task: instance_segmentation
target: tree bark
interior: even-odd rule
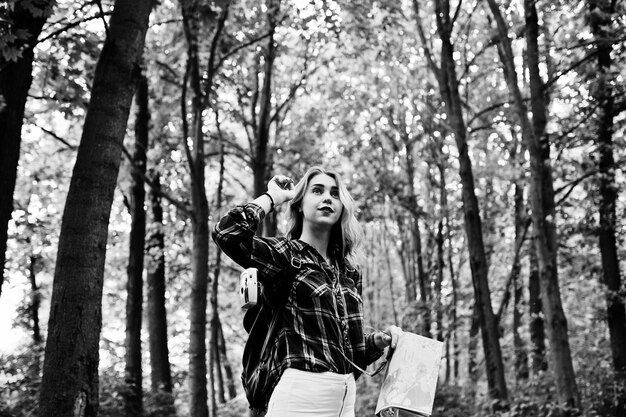
[[[41,304],[41,295],[36,280],[37,261],[39,262],[40,257],[33,255],[30,256],[29,273],[29,278],[31,286],[31,300],[30,311],[32,323],[33,342],[36,346],[40,346],[43,341],[40,326],[39,311]]]
[[[150,190],[150,203],[152,219],[148,232],[146,247],[147,293],[147,311],[151,375],[151,389],[153,394],[165,394],[162,407],[173,407],[173,398],[167,394],[172,394],[172,381],[168,345],[166,300],[165,296],[166,288],[165,263],[165,246],[163,228],[163,210],[161,205],[160,188],[160,177],[155,173],[152,177],[152,186]]]
[[[221,358],[221,363],[223,364],[226,377],[226,383],[228,387],[229,398],[231,399],[235,398],[237,394],[234,381],[232,368],[228,359],[226,352],[226,345],[222,329],[221,321],[219,321],[218,324],[219,350]]]
[[[422,334],[430,336],[431,335],[430,296],[428,277],[424,270],[423,261],[422,234],[419,222],[421,210],[417,201],[417,197],[414,185],[415,175],[415,165],[413,157],[413,146],[415,142],[410,140],[409,136],[405,127],[399,134],[404,146],[408,191],[408,209],[412,216],[411,223],[412,224],[411,231],[413,246],[413,276],[416,276],[416,280],[419,288],[420,300],[420,311],[422,318]],[[415,300],[415,296],[409,294],[413,297],[411,301]]]
[[[508,397],[497,324],[492,309],[488,279],[488,273],[479,207],[475,191],[475,185],[468,149],[466,130],[453,55],[454,51],[450,38],[452,27],[448,0],[437,0],[435,4],[437,25],[437,30],[441,40],[441,66],[440,89],[454,134],[459,154],[459,170],[462,186],[462,196],[466,236],[467,234],[472,280],[474,289],[477,317],[480,326],[485,356],[486,371],[490,398],[494,400],[494,408],[507,406]]]
[[[407,237],[405,218],[400,214],[396,214],[399,233],[399,241],[400,245],[397,249],[398,253],[403,269],[405,288],[405,301],[410,304],[414,303],[417,297],[417,292],[415,274],[415,263],[412,256],[416,251],[412,247]]]
[[[523,282],[521,279],[521,271],[520,256],[515,256],[512,268],[513,304],[513,312],[514,358],[516,380],[525,380],[529,378],[528,357],[524,340],[521,334],[524,307],[523,288]],[[518,178],[514,181],[514,213],[515,235],[516,248],[520,248],[526,236],[526,219],[527,215],[524,200],[523,170],[521,169],[523,165],[520,160],[523,156],[518,153],[519,145],[516,140],[512,147],[510,158],[519,170]]]
[[[598,84],[594,90],[600,110],[598,117],[596,139],[599,155],[599,185],[600,197],[599,208],[600,226],[598,230],[607,308],[607,316],[614,369],[619,379],[626,379],[626,311],[621,291],[622,284],[617,251],[616,230],[618,222],[616,214],[617,188],[615,177],[616,166],[613,153],[614,101],[611,49],[613,48],[614,31],[611,27],[611,21],[615,11],[615,1],[608,2],[595,0],[589,0],[590,24],[596,41],[597,49]]]
[[[192,95],[191,102],[192,123],[191,128],[192,150],[187,147],[187,137],[182,138],[187,151],[190,173],[190,187],[192,210],[191,214],[192,234],[192,279],[190,305],[189,378],[189,416],[194,417],[208,417],[207,368],[206,328],[207,320],[206,316],[208,283],[209,232],[208,221],[209,210],[205,189],[205,173],[203,121],[204,104],[199,57],[199,29],[198,12],[195,2],[188,0],[180,0],[182,10],[184,31],[187,42],[187,59],[189,83]],[[187,114],[183,114],[183,118],[187,119]]]
[[[389,242],[390,238],[386,222],[384,219],[383,226],[383,235],[382,240],[384,248],[385,261],[386,265],[386,270],[388,278],[388,283],[390,302],[392,311],[393,323],[399,323],[398,316],[395,304],[395,295],[393,287],[393,280],[394,274],[392,273],[390,255],[389,246]]]
[[[547,101],[544,85],[540,73],[538,37],[539,33],[538,17],[534,0],[524,0],[526,20],[527,57],[530,83],[533,128],[530,132],[522,127],[522,133],[531,158],[531,185],[530,189],[533,223],[537,225],[535,242],[539,263],[542,304],[547,321],[547,330],[550,347],[549,353],[556,381],[557,393],[560,402],[565,409],[576,409],[580,404],[580,398],[574,372],[569,343],[566,317],[563,310],[558,279],[557,255],[558,247],[556,228],[556,215],[550,153],[550,142],[545,133],[545,127],[547,123]],[[521,100],[521,95],[516,94],[518,103],[517,108],[521,119],[528,120],[528,114]]]
[[[444,255],[444,238],[443,227],[444,229],[443,213],[440,213],[440,218],[438,222],[436,239],[437,257],[436,255],[437,264],[436,268],[437,272],[434,288],[433,302],[432,305],[435,311],[436,319],[436,331],[435,338],[440,341],[444,341],[443,322],[443,313],[442,292],[443,274],[445,266]],[[443,208],[442,195],[443,193],[440,189],[440,204]]]
[[[91,97],[63,215],[53,286],[43,376],[40,393],[39,416],[98,416],[98,383],[99,339],[101,327],[103,277],[109,217],[119,169],[121,153],[130,107],[140,70],[141,59],[149,17],[153,2],[149,0],[116,0],[110,21],[107,37],[96,68]]]
[[[468,336],[469,340],[467,348],[468,354],[468,374],[469,382],[466,388],[466,394],[470,399],[473,404],[476,397],[476,392],[479,378],[478,361],[477,354],[478,356],[478,344],[479,340],[478,335],[480,328],[478,316],[478,310],[477,303],[474,303],[471,317],[469,334]]]
[[[457,286],[457,279],[453,262],[453,248],[451,220],[446,184],[444,156],[440,148],[437,153],[437,168],[439,172],[439,178],[441,194],[440,195],[442,211],[445,222],[445,239],[448,243],[447,258],[451,289],[451,298],[449,310],[448,333],[447,341],[451,341],[451,347],[452,379],[456,382],[459,376],[459,359],[460,353],[457,330],[458,323],[457,314],[458,301]]]
[[[253,160],[254,190],[254,196],[258,196],[266,190],[266,185],[270,178],[272,168],[269,162],[272,156],[268,154],[270,135],[272,100],[272,81],[276,56],[275,31],[278,24],[278,14],[280,10],[280,0],[266,0],[267,11],[266,15],[269,35],[263,54],[263,82],[260,93],[260,107],[257,116],[255,135],[255,146]],[[277,231],[277,223],[274,214],[270,214],[260,226],[257,231],[258,235],[275,236]]]
[[[135,100],[137,110],[135,122],[135,143],[132,158],[131,176],[132,180],[130,198],[131,229],[129,243],[129,258],[127,270],[126,330],[125,347],[125,378],[124,405],[126,416],[131,417],[141,416],[143,412],[141,335],[143,303],[143,284],[144,248],[146,227],[145,198],[144,178],[146,174],[146,167],[147,159],[146,155],[149,137],[148,81],[143,73],[138,82]]]
[[[219,349],[219,332],[221,325],[219,317],[218,292],[219,288],[219,278],[221,270],[221,249],[217,248],[210,300],[212,314],[210,324],[211,333],[209,342],[211,363],[210,385],[212,393],[211,408],[211,415],[217,416],[217,407],[215,399],[215,390],[218,394],[220,403],[225,403],[223,379],[221,369],[221,357]],[[216,210],[221,211],[223,186],[225,168],[224,145],[222,141],[220,144],[220,166],[218,184],[216,194]]]
[[[529,293],[529,328],[531,347],[531,368],[534,375],[538,375],[548,369],[547,359],[545,355],[546,351],[545,338],[545,328],[542,310],[542,302],[540,292],[540,285],[539,268],[537,256],[534,246],[529,252],[529,263],[530,265],[528,289]]]
[[[0,112],[0,166],[0,297],[4,280],[4,268],[6,257],[8,226],[13,210],[13,200],[19,159],[24,111],[28,93],[32,82],[32,70],[34,58],[34,48],[44,25],[57,1],[51,0],[42,0],[29,4],[24,0],[14,2],[14,9],[7,17],[12,23],[10,31],[14,33],[18,31],[25,31],[29,34],[26,40],[16,42],[14,47],[21,50],[21,57],[14,62],[7,62],[0,53],[0,96],[4,97],[5,107]],[[43,12],[38,16],[34,16],[28,7],[33,7]]]
[[[427,280],[427,275],[424,270],[423,263],[423,255],[421,231],[418,217],[411,217],[411,233],[413,245],[413,283],[417,282],[419,289],[420,299],[419,306],[422,319],[422,334],[431,337],[431,314],[429,283]],[[414,283],[412,288],[416,287]]]

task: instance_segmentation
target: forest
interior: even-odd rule
[[[0,263],[0,416],[228,417],[249,415],[239,375],[245,337],[238,291],[241,268],[219,250],[210,237],[215,224],[231,208],[264,193],[268,180],[278,173],[297,179],[312,165],[321,165],[341,172],[358,206],[358,217],[365,234],[361,265],[365,322],[370,331],[391,325],[445,342],[433,417],[490,416],[626,416],[626,146],[626,2],[622,0],[357,0],[10,0],[0,3]],[[357,416],[373,416],[383,374],[357,379]],[[287,211],[282,207],[267,216],[258,233],[273,236],[286,233]]]

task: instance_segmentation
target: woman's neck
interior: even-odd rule
[[[330,235],[330,231],[312,230],[308,228],[304,228],[301,235],[299,239],[305,242],[316,249],[324,258],[328,262],[330,261],[327,253]]]

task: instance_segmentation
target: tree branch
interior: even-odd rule
[[[509,275],[505,286],[503,298],[501,303],[495,316],[496,323],[499,324],[504,311],[510,299],[510,287],[515,276],[515,267],[519,260],[519,256],[524,243],[526,239],[526,235],[529,227],[531,223],[531,219],[532,218],[528,217],[525,222],[523,226],[523,230],[522,235],[519,240],[516,244],[514,255],[514,257]]]
[[[189,58],[187,62],[185,74],[183,79],[180,103],[181,103],[181,110],[183,145],[188,162],[189,172],[188,172],[191,177],[195,176],[194,175],[193,166],[193,156],[189,147],[187,140],[189,134],[189,130],[187,118],[187,108],[186,104],[187,90],[187,81],[191,70],[189,62]]]
[[[216,71],[225,61],[240,50],[245,48],[258,42],[268,37],[272,34],[272,31],[268,31],[268,32],[258,37],[251,39],[245,43],[241,44],[229,51],[219,60],[215,66]],[[287,17],[283,17],[279,23],[279,24]]]
[[[110,39],[110,36],[108,24],[105,18],[104,19],[105,13],[102,6],[101,0],[96,0],[96,4],[97,4],[100,11],[100,16],[102,19],[105,30],[107,40],[108,39]]]
[[[424,54],[431,69],[434,74],[437,75],[440,73],[440,69],[435,62],[433,58],[429,47],[427,43],[425,34],[423,30],[421,18],[419,11],[419,5],[418,0],[413,0],[413,6],[415,15],[415,19],[418,32],[421,41],[424,49]]]
[[[133,170],[140,175],[148,186],[159,195],[167,200],[173,204],[177,208],[187,215],[187,216],[191,217],[192,213],[187,204],[175,198],[168,193],[164,191],[162,187],[155,186],[154,181],[135,165],[133,158],[131,154],[125,146],[122,143],[121,146],[123,153],[129,162]]]
[[[547,81],[544,85],[544,89],[546,89],[550,86],[556,82],[563,76],[572,71],[576,68],[597,55],[596,51],[590,53],[577,62],[575,62],[571,65],[557,74],[551,79]]]
[[[156,60],[155,62],[158,66],[162,68],[173,77],[171,78],[162,78],[175,85],[180,86],[180,82],[176,80],[179,78],[179,74],[168,64],[164,62]]]
[[[101,12],[95,15],[82,19],[71,22],[63,27],[56,30],[47,35],[43,38],[37,40],[37,44],[41,43],[55,37],[68,30],[81,25],[83,23],[101,18],[105,16],[110,16],[113,12],[102,12],[102,8],[100,7]],[[106,27],[106,21],[105,24]]]
[[[576,186],[586,179],[598,173],[598,170],[590,170],[578,178],[572,181],[555,191],[555,195],[559,194],[569,188],[565,194],[557,201],[555,202],[555,206],[558,206],[569,196]]]
[[[64,144],[68,149],[73,150],[77,150],[78,146],[77,145],[73,145],[68,142],[64,139],[59,136],[55,133],[37,124],[32,118],[28,118],[27,121],[34,126],[38,128],[58,141]]]

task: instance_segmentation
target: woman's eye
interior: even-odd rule
[[[312,193],[316,194],[320,194],[321,192],[319,188],[314,188],[313,190],[312,188]]]
[[[335,198],[339,198],[339,192],[337,191],[333,191],[332,193],[331,191],[331,196]]]

